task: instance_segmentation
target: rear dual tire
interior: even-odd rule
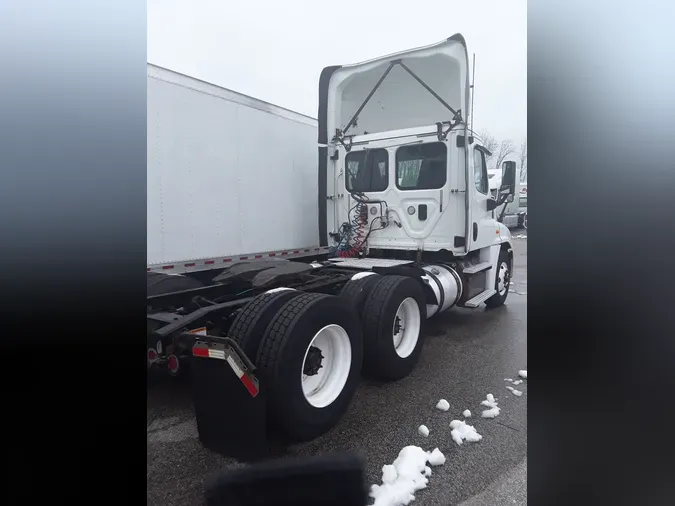
[[[410,277],[370,275],[347,283],[339,296],[291,291],[260,295],[247,305],[236,318],[229,332],[256,365],[262,381],[268,386],[270,422],[285,436],[294,441],[311,440],[330,430],[344,414],[356,391],[363,365],[369,376],[382,380],[396,380],[407,376],[416,365],[423,346],[426,300],[421,284]]]
[[[362,308],[364,336],[364,372],[371,378],[388,381],[399,380],[409,375],[417,363],[422,350],[425,334],[426,312],[426,298],[420,283],[413,278],[402,276],[384,276],[379,279],[368,296]]]
[[[259,296],[244,308],[233,324],[230,333],[256,365],[261,379],[267,386],[269,394],[268,410],[271,423],[290,440],[301,441],[314,439],[332,428],[344,414],[357,388],[361,370],[363,351],[362,333],[355,309],[341,298],[329,295],[288,291]]]

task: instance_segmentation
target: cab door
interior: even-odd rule
[[[424,143],[413,143],[396,147],[394,153],[394,168],[393,175],[396,192],[392,197],[392,203],[400,217],[404,230],[409,237],[420,242],[418,243],[421,248],[424,241],[432,235],[443,213],[448,201],[447,189],[448,173],[448,152],[447,145],[443,142],[432,141]]]
[[[489,246],[493,244],[496,236],[496,221],[492,216],[492,212],[488,210],[488,200],[490,199],[489,182],[485,153],[481,147],[476,145],[472,149],[472,156],[470,160],[472,167],[473,180],[467,187],[467,191],[470,192],[470,209],[471,211],[470,222],[471,245],[470,250],[480,249]]]

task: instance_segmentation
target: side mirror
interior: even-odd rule
[[[507,198],[507,202],[512,203],[514,200],[514,196],[513,194],[509,194]]]
[[[516,163],[512,161],[505,161],[502,165],[502,182],[501,186],[500,193],[504,193],[504,189],[510,194],[515,194],[516,174]]]
[[[490,197],[487,201],[487,210],[488,212],[492,211],[497,208],[497,201],[491,198]]]

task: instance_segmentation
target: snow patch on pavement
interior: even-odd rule
[[[523,381],[523,380],[516,380],[518,381],[513,381],[513,384],[515,385],[519,385],[524,382]]]
[[[429,429],[424,425],[421,425],[418,429],[418,433],[423,436],[426,437],[428,437],[429,433]]]
[[[513,384],[514,380],[510,378],[509,378],[505,378],[504,381],[512,382]]]
[[[526,379],[527,379],[527,370],[521,370],[517,372],[519,373],[518,374],[521,378]]]
[[[427,452],[416,446],[406,446],[400,452],[398,456],[391,465],[385,465],[382,469],[382,485],[372,485],[370,495],[375,501],[373,506],[406,506],[415,500],[415,492],[427,487],[431,470],[426,464],[437,465],[445,464],[445,457],[437,448],[432,452]]]
[[[496,400],[491,393],[486,395],[486,400],[482,401],[480,405],[491,408],[483,411],[481,415],[484,418],[494,418],[499,415],[500,409],[497,404]]]
[[[450,424],[451,430],[452,428],[451,435],[452,439],[459,445],[461,445],[465,439],[467,442],[476,442],[481,440],[482,436],[478,433],[474,427],[469,425],[462,421],[458,420],[453,420]]]
[[[429,456],[428,461],[432,466],[437,466],[445,464],[446,458],[442,452],[436,447]],[[429,474],[431,473],[431,469],[429,469]]]
[[[522,396],[522,391],[520,391],[510,386],[506,386],[507,389],[511,391],[514,395],[519,397]]]
[[[462,413],[465,418],[471,417],[471,411],[467,409],[462,412],[464,413]]]
[[[436,406],[437,409],[444,411],[448,411],[449,407],[450,407],[448,401],[444,399],[440,399]]]

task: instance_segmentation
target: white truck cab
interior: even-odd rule
[[[449,295],[460,305],[474,307],[501,292],[505,299],[504,283],[510,263],[500,270],[498,258],[511,258],[510,231],[496,219],[493,211],[515,192],[515,166],[504,170],[510,185],[501,189],[494,199],[491,194],[485,149],[467,126],[470,95],[467,48],[463,37],[457,34],[439,43],[394,54],[357,64],[324,68],[320,81],[319,131],[320,237],[322,244],[332,247],[338,257],[369,257],[368,265],[375,265],[375,259],[408,261],[413,260],[420,265],[442,265],[452,270],[457,282],[450,282]]]

